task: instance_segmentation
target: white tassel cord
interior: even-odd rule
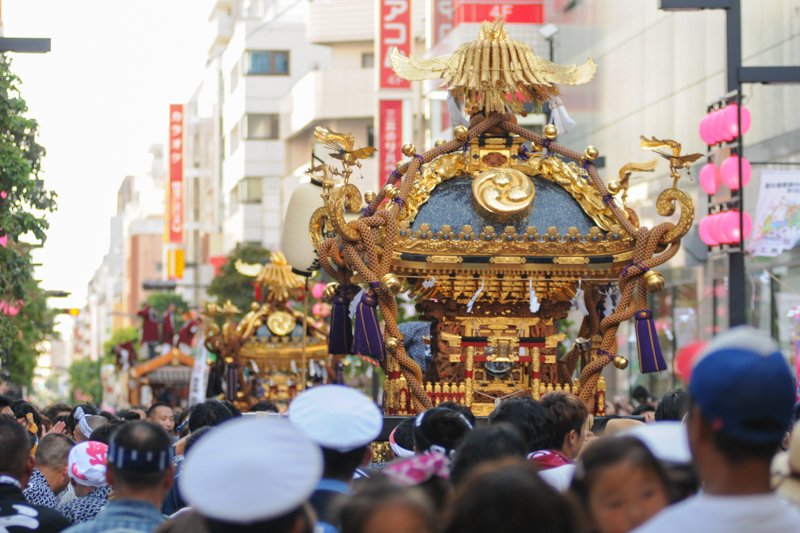
[[[551,114],[550,119],[550,123],[553,123],[556,127],[559,134],[565,134],[576,126],[576,122],[569,115],[565,106],[560,98],[556,96],[549,99],[547,101],[549,105]]]
[[[467,305],[467,313],[471,313],[474,305],[477,300],[481,294],[483,290],[485,285],[484,280],[481,280],[481,284],[475,293],[469,301]]]
[[[538,312],[541,306],[540,302],[535,292],[533,286],[532,281],[533,280],[529,279],[529,309],[532,314]]]
[[[578,287],[576,291],[575,295],[572,300],[573,307],[579,311],[583,316],[587,316],[589,313],[584,300],[585,300],[584,291],[581,287],[582,282],[579,278],[578,283]]]

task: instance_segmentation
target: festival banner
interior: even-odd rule
[[[403,100],[379,100],[379,131],[378,143],[379,165],[379,182],[381,187],[385,184],[389,173],[395,170],[402,157],[401,150],[403,130]]]
[[[770,170],[764,170],[761,174],[759,193],[751,240],[748,247],[749,252],[754,256],[775,257],[797,245],[800,240],[800,171]]]
[[[406,55],[410,55],[412,42],[411,19],[411,0],[379,0],[378,38],[376,42],[377,52],[376,56],[379,60],[379,89],[410,89],[410,82],[397,76],[392,69],[390,59],[390,53],[394,47]]]
[[[194,353],[195,360],[190,379],[188,401],[188,407],[204,402],[205,398],[208,376],[208,366],[207,361],[209,353],[204,343],[204,339],[201,338],[198,343],[198,348]]]
[[[184,112],[182,104],[171,104],[170,108],[169,135],[169,183],[167,191],[166,211],[167,227],[166,235],[168,243],[182,243],[184,239],[184,187],[183,174]]]

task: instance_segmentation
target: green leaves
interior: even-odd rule
[[[245,312],[250,309],[250,305],[254,300],[254,292],[253,283],[255,279],[241,274],[235,270],[235,262],[240,259],[245,263],[254,264],[265,263],[269,258],[270,254],[268,250],[258,245],[246,244],[240,246],[229,255],[225,264],[221,269],[220,274],[213,279],[208,289],[208,294],[216,298],[218,303],[223,303],[230,299],[237,307]]]
[[[5,247],[0,246],[0,301],[20,307],[17,315],[0,314],[0,375],[20,385],[29,385],[41,344],[53,331],[54,313],[48,308],[44,292],[34,279],[30,245],[44,242],[48,225],[44,215],[56,208],[56,193],[45,190],[39,175],[45,150],[38,142],[38,122],[26,115],[28,108],[19,91],[20,79],[10,71],[10,59],[0,54],[0,236],[7,235],[8,241]]]

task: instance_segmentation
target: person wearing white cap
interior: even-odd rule
[[[110,491],[106,481],[106,466],[108,446],[104,443],[92,441],[87,441],[78,444],[71,448],[68,458],[67,472],[77,497],[62,505],[57,509],[73,523],[85,522],[94,519],[107,504]]]
[[[791,423],[795,394],[793,379],[785,358],[776,343],[762,332],[749,327],[738,327],[716,336],[697,358],[689,382],[690,406],[687,421],[689,447],[703,484],[701,493],[668,507],[635,531],[642,533],[680,532],[685,533],[719,531],[730,533],[781,533],[800,530],[800,511],[776,496],[770,488],[770,462],[780,446]]]
[[[381,412],[371,400],[359,391],[341,385],[329,385],[315,387],[300,394],[289,406],[288,415],[289,421],[321,448],[324,461],[323,477],[309,501],[319,517],[317,529],[327,533],[338,531],[340,522],[337,511],[351,493],[351,482],[358,466],[369,464],[372,457],[370,443],[379,436],[383,422]]]
[[[306,503],[322,475],[322,458],[319,448],[286,420],[275,418],[259,418],[241,417],[224,423],[208,432],[188,453],[178,481],[182,495],[191,506],[190,510],[182,512],[160,526],[155,532],[232,533],[243,531],[268,531],[272,533],[297,533],[311,530],[313,525],[305,512]]]

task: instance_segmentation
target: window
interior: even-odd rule
[[[370,52],[366,53],[361,53],[361,67],[365,69],[374,68],[374,53]]]
[[[246,72],[247,75],[289,75],[289,51],[255,50],[247,51]]]
[[[247,114],[245,118],[246,123],[245,128],[246,138],[249,140],[273,140],[279,138],[279,114]]]
[[[246,177],[239,181],[235,189],[235,197],[237,202],[241,204],[257,204],[262,202],[262,178],[258,177]]]

